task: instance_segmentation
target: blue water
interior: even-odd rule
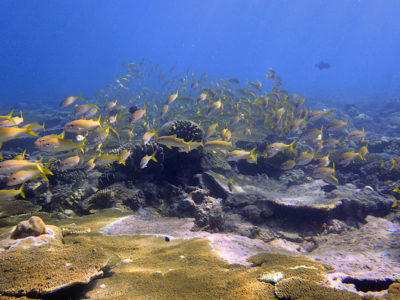
[[[144,59],[159,64],[166,70],[177,64],[176,72],[184,74],[187,68],[199,76],[206,70],[211,77],[237,77],[242,80],[262,80],[267,86],[271,84],[264,80],[267,67],[274,67],[283,80],[283,87],[315,101],[329,102],[381,102],[400,96],[400,0],[325,1],[209,0],[205,1],[173,0],[134,1],[78,0],[67,1],[25,0],[0,0],[0,108],[19,102],[35,103],[40,101],[59,103],[60,99],[81,92],[86,96],[92,96],[126,70],[122,63]],[[328,62],[332,67],[321,71],[314,66],[322,60]]]

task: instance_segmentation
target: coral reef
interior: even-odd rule
[[[7,296],[15,296],[20,297],[24,296],[37,298],[75,284],[80,283],[87,283],[94,279],[103,275],[101,268],[105,266],[109,258],[89,245],[64,245],[61,231],[58,227],[50,225],[46,225],[41,218],[34,216],[27,221],[22,221],[10,232],[1,235],[0,245],[0,268],[0,274],[9,274],[0,280],[0,297]]]
[[[41,218],[36,216],[32,216],[29,220],[22,221],[10,232],[4,234],[0,236],[0,249],[27,249],[33,246],[39,246],[47,244],[57,245],[61,245],[63,243],[61,230],[58,227],[50,225],[46,225]]]
[[[186,142],[191,141],[201,142],[204,136],[204,132],[202,128],[196,123],[192,121],[188,120],[176,120],[167,123],[162,126],[159,131],[158,135],[161,136],[177,135],[177,137],[185,140]]]
[[[275,288],[275,293],[278,298],[283,299],[312,299],[329,300],[333,299],[344,300],[360,300],[363,298],[356,294],[347,291],[343,291],[330,288],[321,285],[301,278],[295,277],[291,277],[289,278],[280,280],[276,283]]]

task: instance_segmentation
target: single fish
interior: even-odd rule
[[[345,167],[349,165],[352,161],[354,159],[357,157],[364,159],[361,153],[360,152],[356,152],[348,151],[350,152],[346,152],[341,155],[338,160],[338,164],[339,164]]]
[[[293,147],[296,141],[294,141],[288,145],[284,143],[277,142],[269,145],[267,147],[267,153],[270,158],[274,156],[279,152],[285,149],[289,149],[291,152],[296,153]]]
[[[118,99],[114,101],[109,101],[104,104],[103,109],[106,112],[108,112],[112,110],[116,107],[118,100]]]
[[[314,153],[302,152],[300,155],[296,160],[296,164],[300,166],[303,166],[309,164],[314,158],[315,160],[315,150],[312,152]]]
[[[335,172],[334,166],[333,168],[325,167],[320,167],[313,170],[312,177],[316,179],[324,179],[334,174]]]
[[[1,127],[0,130],[0,149],[3,143],[17,138],[23,134],[28,134],[34,136],[38,136],[35,132],[30,129],[34,126],[32,125],[25,128],[20,128],[15,126],[11,127]]]
[[[156,158],[155,159],[155,155],[157,151],[156,149],[152,154],[153,155],[147,155],[142,158],[140,164],[140,168],[144,168],[147,167],[149,161],[152,160],[155,162],[158,162]]]
[[[355,141],[360,142],[358,141],[364,142],[366,135],[364,127],[362,130],[356,130],[352,131],[348,134],[347,138],[352,141]]]
[[[175,101],[178,97],[178,89],[176,93],[172,94],[168,97],[167,102],[166,104],[169,105]]]
[[[344,121],[345,120],[333,120],[335,121],[331,121],[327,126],[326,130],[332,132],[340,131],[344,129],[344,128],[348,126],[348,120]]]
[[[99,116],[98,119],[94,120],[84,120],[82,119],[69,122],[65,125],[64,130],[66,132],[72,132],[79,133],[94,129],[97,127],[102,127],[101,124],[101,116]]]
[[[60,168],[61,170],[65,170],[73,168],[77,166],[78,166],[81,161],[81,157],[78,155],[74,155],[76,156],[69,157],[60,162]]]
[[[72,96],[68,97],[61,101],[60,106],[61,107],[63,108],[69,106],[74,103],[77,99],[83,100],[82,95],[81,97],[82,93],[80,93],[80,94],[76,96]]]
[[[255,162],[257,162],[257,155],[255,154],[254,153],[256,149],[256,147],[250,150],[252,151],[240,150],[235,150],[231,152],[228,153],[226,157],[228,161],[236,161],[240,160],[245,159],[245,160],[250,159]]]
[[[130,124],[136,123],[137,122],[143,118],[146,114],[146,110],[145,105],[143,109],[139,109],[132,113],[129,120]]]
[[[218,127],[218,123],[213,123],[215,124],[210,125],[207,129],[205,136],[205,139],[207,139],[214,135],[216,132],[216,128]]]
[[[0,190],[0,201],[7,201],[14,200],[16,196],[21,195],[21,197],[25,199],[25,195],[23,191],[25,184],[24,182],[20,187],[19,189],[12,189],[4,190]]]
[[[0,173],[3,174],[7,174],[15,172],[22,170],[37,169],[44,173],[44,171],[42,168],[41,163],[43,158],[36,162],[33,162],[22,159],[17,159],[13,159],[0,162]]]
[[[219,140],[215,140],[206,142],[204,145],[204,147],[212,150],[225,150],[231,148],[232,148],[232,144],[231,140],[230,142],[220,139]]]
[[[293,160],[289,160],[285,161],[285,162],[281,164],[281,169],[284,170],[289,170],[293,169],[296,165],[296,162]]]

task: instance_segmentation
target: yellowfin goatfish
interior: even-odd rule
[[[83,100],[82,95],[81,97],[82,93],[78,94],[80,95],[75,96],[71,96],[66,98],[60,103],[60,107],[64,108],[65,107],[69,106],[74,103],[77,99]]]
[[[95,158],[90,159],[85,165],[84,168],[85,172],[89,172],[94,169],[96,165],[95,164],[94,162]]]
[[[26,128],[29,127],[32,131],[36,132],[37,131],[44,131],[45,129],[45,124],[44,122],[41,126],[38,122],[33,123],[27,124],[22,126],[22,128]]]
[[[178,98],[178,91],[175,93],[170,95],[167,100],[167,105],[169,105],[173,102]]]
[[[339,139],[333,138],[328,138],[324,140],[323,141],[323,147],[328,149],[332,149],[337,148],[335,147],[342,144],[340,142],[342,138],[341,136]]]
[[[320,128],[322,129],[310,129],[305,131],[301,134],[299,138],[302,140],[310,140],[315,141],[320,140],[322,139],[323,131],[323,127]]]
[[[73,168],[77,166],[81,161],[81,157],[77,155],[75,156],[69,157],[60,162],[60,168],[61,170],[65,170]]]
[[[294,133],[298,131],[303,129],[306,125],[306,119],[304,118],[302,119],[297,119],[292,121],[290,125],[290,132]]]
[[[322,118],[324,118],[328,116],[332,118],[333,118],[332,111],[332,109],[327,111],[321,110],[311,111],[311,109],[308,113],[308,120],[309,122],[313,122],[318,120]]]
[[[203,146],[203,144],[202,142],[190,141],[189,142],[185,142],[182,146],[181,145],[178,149],[179,152],[185,152],[187,153],[202,146]]]
[[[225,141],[221,139],[219,140],[215,140],[206,142],[204,145],[204,147],[212,150],[225,150],[229,148],[232,148],[232,142]]]
[[[365,138],[366,134],[365,135],[365,130],[364,128],[361,130],[356,130],[352,131],[349,133],[347,138],[352,141],[359,141],[363,142]]]
[[[256,149],[256,147],[250,150],[252,151],[239,150],[235,150],[231,152],[228,153],[226,157],[228,161],[237,161],[242,159],[246,159],[246,160],[250,159],[255,162],[257,162],[257,157],[254,153]]]
[[[12,120],[5,119],[0,121],[0,127],[8,127],[12,126],[19,125],[24,121],[22,114],[22,111],[20,116],[12,117]]]
[[[151,160],[155,161],[153,162],[158,162],[156,158],[155,159],[155,155],[157,151],[158,150],[155,150],[152,155],[147,155],[142,158],[140,164],[140,168],[144,168],[147,167],[148,162]]]
[[[278,109],[275,114],[274,119],[275,119],[275,123],[277,126],[280,122],[284,113],[286,112],[285,108],[281,107],[283,108]]]
[[[65,132],[72,132],[79,133],[91,130],[97,127],[101,127],[101,116],[99,116],[98,119],[94,120],[82,120],[84,119],[79,120],[75,120],[67,123],[64,128]]]
[[[75,117],[79,117],[83,115],[89,111],[92,107],[96,107],[98,105],[94,104],[90,104],[86,103],[87,104],[82,104],[76,107],[74,111],[74,115]]]
[[[207,129],[205,136],[205,139],[207,139],[214,135],[216,131],[216,129],[218,125],[218,123],[213,123],[215,124],[210,125]]]
[[[131,114],[129,122],[131,123],[129,124],[132,124],[142,119],[146,114],[146,108],[144,107],[143,109],[139,109],[135,111],[135,112]]]
[[[179,138],[177,138],[176,133],[175,135],[165,136],[161,136],[157,138],[157,143],[167,146],[168,148],[175,147],[179,147],[177,148],[184,147],[186,143],[183,139]]]
[[[222,129],[221,132],[221,136],[224,141],[230,141],[230,140],[232,136],[232,134],[230,130],[228,129]]]
[[[142,138],[144,145],[148,144],[153,137],[158,137],[157,132],[157,130],[149,130],[146,132],[145,133]]]
[[[20,170],[37,169],[43,172],[44,172],[41,166],[41,163],[43,158],[42,157],[39,161],[35,162],[28,161],[23,159],[16,159],[8,160],[0,162],[0,173],[2,174],[6,174],[16,172]]]
[[[14,173],[9,176],[7,183],[8,186],[11,186],[21,184],[29,180],[35,179],[36,178],[40,176],[41,177],[47,181],[48,181],[48,179],[45,174],[53,175],[53,174],[48,168],[49,163],[42,167],[42,170],[36,169],[21,170]]]
[[[241,113],[231,119],[230,121],[230,125],[234,126],[235,125],[239,123],[244,117],[244,115],[245,114]]]
[[[119,156],[111,154],[101,154],[97,157],[94,159],[93,163],[96,165],[107,165],[117,161],[122,164],[125,165],[126,155],[121,155],[123,154],[122,152]]]
[[[281,169],[284,170],[289,170],[293,169],[296,165],[296,162],[293,160],[289,160],[285,161],[285,162],[281,164]]]
[[[92,107],[84,114],[84,115],[85,118],[89,118],[93,117],[97,114],[99,109],[97,105],[96,105]]]
[[[78,142],[74,142],[73,140],[69,139],[61,139],[57,137],[51,137],[53,138],[48,138],[44,140],[39,140],[35,141],[35,145],[39,148],[39,150],[47,152],[57,152],[68,151],[72,150],[79,149],[83,152],[84,152],[83,145],[84,147],[84,141]]]
[[[314,158],[315,160],[315,149],[313,153],[303,152],[300,155],[296,160],[296,164],[300,166],[306,165],[310,163]]]
[[[21,195],[21,197],[25,199],[25,195],[23,191],[25,184],[22,184],[19,189],[12,189],[4,190],[0,190],[0,201],[9,201],[15,199],[15,198],[17,195]]]
[[[295,153],[295,151],[293,147],[295,143],[295,141],[294,141],[288,145],[287,144],[278,142],[271,144],[267,146],[267,153],[270,158],[274,156],[279,152],[285,149],[289,149],[291,152]]]
[[[207,98],[207,94],[205,93],[201,93],[197,98],[197,102],[201,102],[206,100]]]
[[[107,112],[113,110],[113,109],[117,104],[118,100],[114,100],[116,101],[112,101],[106,102],[103,108],[104,111]]]
[[[326,167],[330,164],[329,155],[330,154],[323,156],[320,158],[319,158],[318,162],[319,160],[318,166],[321,167]]]
[[[318,179],[324,179],[334,174],[335,173],[335,169],[333,168],[324,167],[320,167],[315,169],[314,170],[312,176],[313,178]]]
[[[348,126],[348,121],[339,120],[335,120],[331,122],[327,125],[326,131],[332,131],[330,132],[340,131],[344,129],[344,128]]]
[[[23,134],[28,134],[34,136],[38,136],[35,132],[30,129],[34,126],[29,126],[25,128],[13,127],[1,127],[0,130],[0,149],[3,143],[14,139],[17,138]]]
[[[218,110],[222,110],[223,106],[221,99],[220,99],[217,101],[212,103],[207,112],[207,115],[209,115],[217,111]]]
[[[113,115],[108,116],[108,120],[107,118],[109,124],[113,124],[117,122],[117,114]]]
[[[14,122],[13,121],[12,115],[14,111],[13,109],[6,115],[0,115],[0,120],[2,120],[6,119],[10,121],[10,122]]]
[[[338,160],[338,164],[339,164],[345,167],[349,165],[352,161],[354,158],[358,157],[362,159],[364,159],[361,153],[359,152],[354,152],[348,151],[350,152],[346,152],[341,155]]]
[[[169,105],[165,105],[162,107],[161,114],[161,118],[163,119],[168,112],[169,110]]]

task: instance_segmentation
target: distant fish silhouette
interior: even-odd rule
[[[320,63],[315,65],[315,67],[319,68],[320,70],[325,69],[326,69],[330,68],[330,64],[326,62],[322,61]]]

